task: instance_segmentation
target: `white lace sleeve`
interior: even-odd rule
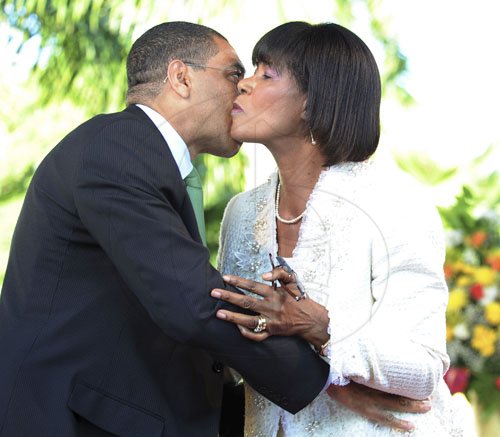
[[[230,240],[231,240],[232,233],[228,230],[231,225],[229,224],[235,224],[232,220],[233,215],[238,196],[234,196],[228,203],[224,212],[222,221],[221,223],[219,239],[219,247],[217,255],[217,269],[222,273],[227,273],[226,271],[229,261],[229,249],[232,245]]]
[[[380,390],[418,399],[426,398],[432,393],[449,365],[445,347],[445,311],[448,294],[443,274],[444,244],[440,219],[435,211],[426,214],[414,206],[415,210],[405,215],[405,220],[382,227],[384,233],[373,241],[371,265],[372,269],[371,292],[374,304],[370,319],[360,330],[341,341],[333,343],[329,350],[332,378],[339,385],[351,380]]]

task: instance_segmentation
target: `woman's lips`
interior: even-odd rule
[[[232,115],[244,112],[243,108],[240,105],[235,102],[234,104],[233,102],[233,107],[231,113]]]

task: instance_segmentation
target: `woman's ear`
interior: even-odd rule
[[[304,101],[302,106],[301,119],[304,121],[306,121],[307,118],[306,117],[307,102],[307,98],[304,98]]]
[[[183,98],[189,98],[191,91],[191,79],[189,75],[189,71],[185,63],[180,60],[173,60],[168,64],[167,71],[167,75],[164,82],[168,81],[173,91]]]

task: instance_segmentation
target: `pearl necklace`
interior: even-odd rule
[[[298,216],[290,220],[284,219],[279,215],[279,211],[280,193],[280,183],[278,180],[277,191],[276,189],[275,210],[275,216],[277,220],[284,224],[294,224],[301,220],[302,219],[304,215],[306,210],[305,210]]]

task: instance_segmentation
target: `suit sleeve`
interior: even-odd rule
[[[189,199],[177,170],[167,151],[167,146],[153,129],[136,120],[127,120],[113,123],[102,130],[89,142],[82,156],[80,168],[75,176],[74,198],[79,216],[89,232],[112,261],[127,285],[165,334],[179,342],[202,348],[238,371],[255,389],[275,403],[291,412],[295,413],[312,401],[323,388],[328,375],[328,368],[300,338],[271,338],[262,343],[254,343],[241,336],[237,328],[216,318],[215,313],[224,303],[210,297],[211,289],[225,287],[220,274],[209,264],[209,251],[191,237],[178,212]]]

